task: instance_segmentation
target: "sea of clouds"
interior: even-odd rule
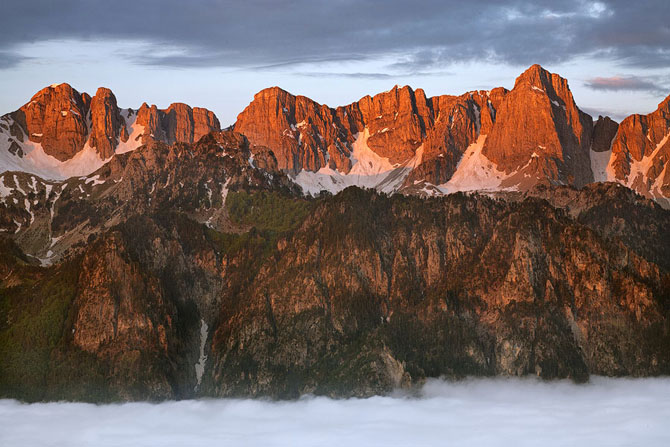
[[[399,395],[364,399],[333,399],[318,397],[306,397],[296,401],[235,400],[223,399],[101,405],[70,403],[23,404],[13,400],[0,400],[0,446],[295,446],[299,445],[318,446],[539,446],[670,446],[670,379],[619,379],[593,378],[588,384],[576,385],[568,381],[544,382],[533,379],[477,379],[455,382],[431,380],[421,390],[418,396]]]

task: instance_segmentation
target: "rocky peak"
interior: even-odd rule
[[[94,97],[76,90],[66,83],[51,85],[40,90],[22,108],[0,117],[0,134],[4,134],[0,140],[0,172],[7,170],[19,170],[54,179],[82,176],[93,172],[105,163],[115,154],[136,150],[140,145],[155,141],[168,143],[183,142],[192,143],[211,131],[220,131],[220,124],[214,113],[208,110],[177,103],[164,110],[143,104],[139,111],[119,108],[114,94],[109,88],[99,87]],[[87,155],[74,158],[84,150]],[[41,152],[52,157],[46,159]]]
[[[141,141],[146,144],[148,140],[155,140],[162,141],[166,140],[165,134],[162,125],[162,121],[159,110],[156,105],[149,106],[145,101],[139,109],[137,115],[136,123],[144,127],[144,133]]]
[[[486,141],[482,153],[497,165],[497,169],[509,175],[524,171],[521,178],[529,179],[521,186],[526,189],[536,183],[547,181],[556,184],[572,184],[580,186],[594,180],[590,167],[589,151],[593,126],[592,118],[580,111],[574,101],[566,80],[555,74],[550,73],[538,65],[534,65],[517,78],[514,89],[503,100],[497,113],[496,123]],[[515,177],[511,180],[518,185],[520,178]]]
[[[416,182],[426,182],[436,185],[448,182],[454,173],[466,150],[470,145],[476,142],[480,135],[486,135],[491,131],[496,119],[496,111],[507,92],[505,88],[499,88],[489,91],[477,91],[469,92],[460,96],[444,95],[429,99],[434,111],[433,126],[428,128],[426,137],[423,142],[422,163],[411,172],[404,183],[406,187],[410,187]]]
[[[125,126],[125,121],[122,117],[118,108],[116,99],[111,90],[102,87],[97,90],[96,94],[91,101],[91,131],[89,141],[89,145],[96,149],[102,159],[107,159],[113,155],[120,138],[125,142],[128,138],[128,134]]]
[[[427,130],[433,123],[433,109],[423,90],[413,91],[409,86],[401,87],[396,86],[390,90],[371,97],[367,96],[352,104],[332,109],[303,96],[295,96],[277,87],[265,89],[255,95],[253,101],[238,117],[234,130],[244,133],[255,147],[269,147],[276,155],[280,168],[294,174],[302,170],[315,171],[327,166],[342,173],[348,173],[352,165],[351,157],[352,145],[357,136],[367,129],[369,136],[365,143],[378,155],[388,159],[392,163],[402,163],[414,156],[426,135]]]
[[[670,96],[659,104],[657,110],[647,115],[632,115],[624,119],[619,126],[617,134],[612,144],[612,151],[610,163],[610,179],[625,184],[643,195],[659,200],[663,204],[669,207],[670,203],[670,172],[666,167],[670,156]]]
[[[144,126],[143,144],[150,140],[165,142],[171,144],[178,142],[193,143],[209,132],[220,130],[220,124],[213,112],[202,108],[194,108],[182,103],[174,103],[164,110],[158,109],[156,105],[148,106],[145,102],[138,111],[137,124]]]
[[[254,99],[237,118],[234,128],[248,137],[253,146],[271,148],[277,157],[280,168],[292,173],[296,173],[303,169],[317,172],[321,167],[329,166],[333,169],[348,171],[350,164],[349,157],[349,144],[352,140],[349,120],[335,115],[333,110],[304,96],[295,96],[277,87],[264,89],[255,95]]]
[[[619,124],[607,116],[605,117],[599,116],[594,126],[592,150],[596,152],[604,152],[610,150],[613,140],[617,132]]]
[[[401,163],[414,156],[416,150],[422,143],[428,129],[433,123],[433,110],[431,102],[427,99],[423,90],[419,89],[415,91],[408,86],[400,87],[396,86],[390,90],[379,94],[373,97],[367,96],[344,109],[360,110],[361,121],[358,127],[367,128],[370,136],[367,142],[368,146],[379,155],[387,158],[393,163]]]
[[[45,153],[52,156],[61,161],[71,158],[82,149],[87,139],[88,129],[86,119],[91,99],[88,94],[81,94],[66,83],[52,85],[41,90],[31,98],[30,102],[26,104],[13,114],[14,120],[19,123],[27,135],[30,141],[41,144]]]

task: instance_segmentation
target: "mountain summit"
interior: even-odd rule
[[[170,144],[177,142],[193,143],[209,132],[221,130],[219,121],[211,111],[178,103],[170,105],[165,111],[145,103],[137,110],[119,108],[114,94],[108,88],[99,88],[93,97],[85,93],[81,93],[64,83],[49,86],[39,91],[21,108],[0,118],[0,170],[13,170],[29,172],[51,179],[63,179],[74,176],[86,175],[96,170],[116,154],[127,152],[151,141],[160,141]]]
[[[345,106],[331,108],[301,96],[295,96],[276,87],[261,91],[238,117],[234,129],[246,135],[254,145],[272,148],[277,156],[280,167],[289,173],[305,192],[315,194],[322,190],[336,192],[350,185],[370,187],[386,192],[399,192],[432,195],[471,190],[529,190],[539,184],[583,186],[594,181],[616,181],[634,188],[637,192],[666,204],[670,179],[664,177],[664,149],[655,150],[670,129],[666,118],[668,101],[664,101],[657,112],[646,117],[628,118],[623,123],[636,137],[625,137],[625,147],[614,141],[618,124],[608,118],[600,118],[597,123],[577,106],[565,79],[534,64],[518,77],[511,92],[503,88],[470,92],[460,96],[445,95],[428,98],[423,91],[397,86],[390,90]],[[642,162],[641,153],[651,158],[632,170],[626,163],[630,153],[634,161]]]
[[[666,168],[670,147],[670,96],[649,116],[634,115],[625,119],[620,125],[607,117],[594,119],[579,109],[565,79],[534,64],[517,78],[511,92],[503,88],[469,92],[459,96],[444,95],[427,98],[423,90],[396,86],[388,91],[363,98],[351,104],[334,108],[272,86],[259,92],[238,117],[233,129],[247,137],[253,154],[272,151],[280,168],[310,196],[325,191],[336,193],[349,186],[372,188],[387,193],[439,195],[460,191],[528,191],[539,185],[566,185],[581,187],[594,181],[616,181],[670,208],[670,174]],[[113,92],[101,87],[92,98],[63,83],[42,89],[23,107],[0,118],[0,170],[27,171],[53,180],[91,173],[114,156],[153,141],[192,143],[221,126],[212,111],[177,103],[164,110],[144,104],[137,110],[118,108]]]

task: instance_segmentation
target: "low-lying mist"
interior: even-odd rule
[[[619,379],[593,378],[588,384],[576,385],[568,381],[544,382],[533,379],[475,379],[457,382],[431,380],[421,389],[419,397],[397,396],[337,400],[321,397],[306,397],[296,401],[232,400],[226,399],[99,405],[76,403],[23,404],[12,400],[0,400],[0,446],[255,446],[354,446],[358,445],[409,446],[441,445],[476,446],[670,446],[670,379]]]

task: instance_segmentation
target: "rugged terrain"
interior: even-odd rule
[[[538,184],[583,186],[594,181],[618,182],[670,209],[670,174],[666,168],[670,147],[670,96],[660,103],[657,110],[647,115],[630,115],[620,124],[605,116],[594,119],[579,109],[565,79],[534,64],[518,77],[511,91],[501,87],[457,95],[426,96],[423,90],[397,86],[387,91],[335,109],[273,86],[258,93],[232,126],[249,139],[253,150],[272,150],[281,169],[310,196],[326,191],[334,194],[349,186],[372,188],[382,192],[427,195],[442,195],[460,191],[529,191]],[[118,154],[133,150],[151,141],[193,143],[208,132],[221,130],[219,121],[211,111],[176,103],[163,110],[144,104],[137,110],[119,108],[111,90],[101,87],[93,97],[78,92],[65,83],[41,89],[25,106],[0,118],[0,170],[17,170],[56,180],[90,174]]]
[[[193,143],[209,132],[220,130],[220,124],[214,113],[208,110],[179,103],[172,104],[165,110],[160,110],[153,104],[150,108],[145,102],[138,110],[118,108],[115,95],[108,88],[99,88],[93,97],[85,93],[80,93],[66,83],[50,85],[36,93],[29,102],[17,110],[0,117],[0,171],[17,170],[36,174],[46,178],[62,180],[68,177],[86,175],[94,171],[107,162],[115,155],[133,150],[151,141],[158,141],[170,144],[177,142]]]
[[[351,185],[373,188],[386,193],[401,192],[406,194],[441,195],[458,191],[527,191],[539,184],[583,186],[594,181],[611,181],[623,184],[667,207],[670,176],[666,168],[670,146],[670,98],[663,101],[655,112],[645,116],[632,114],[619,125],[608,117],[599,117],[596,122],[577,107],[566,80],[535,64],[518,77],[512,90],[497,88],[487,91],[476,91],[457,96],[446,95],[428,98],[421,89],[414,91],[408,86],[393,89],[348,105],[333,109],[302,96],[294,96],[276,87],[261,91],[238,117],[234,130],[244,133],[254,145],[270,147],[275,151],[280,168],[287,172],[307,193],[316,194],[323,189],[335,193]]]
[[[0,396],[33,401],[63,399],[98,401],[185,398],[205,396],[266,396],[289,399],[306,393],[334,396],[367,396],[421,384],[426,378],[505,375],[588,380],[589,375],[646,376],[670,374],[670,213],[665,202],[669,116],[667,99],[654,113],[617,122],[601,117],[595,123],[575,105],[565,80],[534,65],[518,79],[514,88],[427,99],[422,91],[401,87],[335,110],[275,88],[260,92],[230,131],[222,131],[212,112],[177,104],[163,110],[143,105],[137,112],[118,108],[112,92],[101,88],[92,98],[63,84],[42,90],[28,106],[1,118],[2,136],[12,141],[0,179]],[[88,154],[98,160],[76,176],[68,176],[65,165]],[[40,165],[37,151],[55,163]]]

